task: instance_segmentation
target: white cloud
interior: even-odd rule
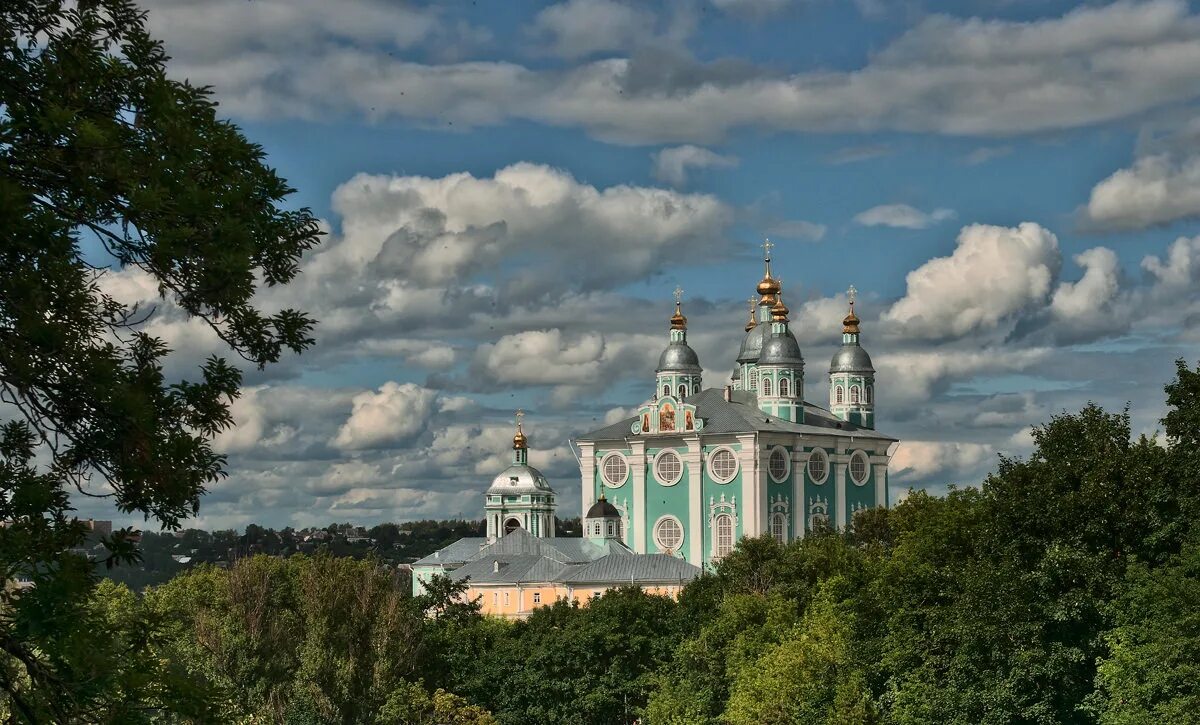
[[[394,446],[412,438],[425,430],[434,407],[436,392],[411,383],[398,384],[394,382],[387,382],[375,392],[365,392],[354,397],[352,412],[331,442],[340,449],[357,450],[385,446]]]
[[[884,320],[897,325],[904,334],[935,338],[963,336],[974,331],[993,329],[1022,312],[1043,306],[1062,264],[1056,236],[1036,223],[1026,222],[1014,228],[975,224],[964,227],[959,234],[956,248],[951,256],[932,259],[908,274],[906,294],[884,314]]]
[[[611,0],[570,0],[543,8],[535,17],[528,32],[544,44],[546,52],[564,58],[575,59],[601,52],[623,50],[652,38],[656,20],[654,14],[638,7]]]
[[[891,474],[899,480],[918,482],[927,484],[944,483],[956,483],[973,484],[978,482],[980,470],[995,464],[995,450],[992,445],[975,443],[912,440],[901,442],[893,456],[890,467]]]
[[[1166,153],[1139,158],[1132,167],[1119,170],[1093,187],[1085,212],[1086,219],[1090,226],[1111,229],[1137,229],[1200,216],[1200,156],[1176,160]]]
[[[1055,18],[1017,22],[929,16],[855,70],[785,73],[734,60],[699,62],[669,45],[645,48],[629,58],[604,59],[568,68],[533,68],[506,61],[477,61],[429,65],[384,53],[389,45],[404,52],[416,43],[434,44],[446,28],[433,10],[403,11],[393,4],[359,2],[370,10],[351,22],[352,12],[312,9],[323,4],[309,0],[277,26],[253,3],[225,0],[230,12],[215,12],[206,4],[160,2],[151,6],[152,25],[175,57],[173,74],[216,85],[225,110],[243,117],[295,117],[324,120],[351,112],[374,118],[399,117],[439,127],[500,123],[515,119],[582,128],[599,138],[636,143],[711,143],[741,126],[786,132],[891,130],[969,135],[1015,134],[1077,127],[1126,117],[1166,104],[1194,99],[1200,78],[1200,23],[1183,0],[1156,0],[1081,7]],[[414,12],[413,29],[396,38],[387,37],[406,24]]]
[[[1062,282],[1052,296],[1050,307],[1052,313],[1059,320],[1068,324],[1100,328],[1113,331],[1118,323],[1113,308],[1120,292],[1120,276],[1119,261],[1114,251],[1103,247],[1095,247],[1075,256],[1074,261],[1086,270],[1078,282]]]
[[[1196,292],[1194,285],[1200,284],[1200,236],[1189,238],[1181,237],[1172,243],[1164,260],[1150,254],[1142,260],[1142,267],[1155,278],[1158,290],[1164,293]]]
[[[719,9],[725,12],[754,19],[761,19],[778,13],[785,9],[791,4],[793,0],[711,0],[712,4]]]
[[[687,181],[689,169],[718,168],[728,168],[736,166],[739,162],[736,157],[718,154],[708,149],[692,145],[684,145],[679,147],[666,148],[654,154],[653,174],[655,178],[676,186],[683,186]]]
[[[939,222],[954,218],[955,212],[949,209],[939,208],[927,213],[906,204],[888,204],[873,207],[858,214],[853,218],[855,222],[864,226],[884,226],[909,229],[925,229]]]

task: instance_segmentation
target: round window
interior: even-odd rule
[[[672,516],[665,516],[656,523],[654,530],[654,540],[659,549],[663,551],[677,551],[683,541],[683,529],[679,520]]]
[[[862,485],[866,482],[868,474],[868,463],[866,455],[861,450],[852,455],[849,465],[849,470],[850,476],[853,482],[858,485]]]
[[[781,483],[785,481],[790,471],[790,463],[787,450],[780,446],[776,446],[771,452],[768,461],[768,471],[771,478],[775,483]]]
[[[679,455],[675,451],[667,449],[659,453],[655,460],[655,474],[660,483],[667,485],[673,485],[679,481],[682,475],[682,461]]]
[[[611,452],[604,457],[601,462],[601,467],[602,477],[606,485],[613,487],[618,487],[624,484],[628,475],[628,465],[624,457],[619,453],[615,452]]]
[[[727,448],[721,448],[710,455],[708,464],[710,476],[719,483],[727,483],[736,475],[738,468],[737,459],[733,451]]]
[[[807,466],[810,480],[815,484],[822,484],[826,479],[828,472],[828,459],[824,450],[820,449],[814,449],[809,455]]]

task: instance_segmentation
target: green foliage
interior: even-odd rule
[[[1110,606],[1115,626],[1105,637],[1108,653],[1098,668],[1097,691],[1092,699],[1102,723],[1114,725],[1194,723],[1200,710],[1200,543],[1193,543],[1167,565],[1154,569],[1142,564],[1131,567],[1125,593]]]
[[[417,680],[428,666],[430,640],[422,610],[396,586],[392,576],[368,560],[298,555],[285,560],[261,556],[244,559],[228,570],[204,566],[148,593],[147,605],[176,625],[170,641],[170,658],[226,695],[231,712],[275,722],[368,723],[403,683]]]
[[[245,140],[235,126],[217,119],[207,91],[166,78],[164,49],[145,33],[142,13],[126,0],[8,0],[0,6],[0,397],[17,419],[0,433],[0,515],[12,523],[0,543],[6,585],[0,593],[0,704],[23,721],[102,719],[114,704],[134,696],[117,667],[97,665],[104,658],[137,658],[112,648],[126,633],[107,631],[86,614],[96,581],[90,567],[68,551],[85,540],[82,528],[69,516],[68,489],[96,496],[91,477],[100,476],[118,510],[144,515],[171,529],[196,510],[205,488],[223,475],[223,457],[213,451],[209,441],[230,423],[228,404],[238,393],[241,373],[218,356],[202,362],[194,380],[169,381],[164,374],[165,343],[137,329],[153,311],[123,305],[104,292],[109,265],[143,270],[185,314],[204,320],[233,351],[259,367],[311,345],[311,321],[293,309],[264,314],[250,303],[258,286],[285,284],[296,274],[298,259],[320,238],[316,221],[307,210],[287,211],[278,206],[292,190],[264,164],[263,150]],[[108,539],[108,564],[137,557],[128,531]],[[33,590],[7,586],[16,576],[33,580]],[[133,638],[128,646],[143,647],[147,638]],[[32,467],[35,453],[45,465]]]

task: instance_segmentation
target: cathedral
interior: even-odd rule
[[[768,534],[784,544],[824,526],[846,527],[856,511],[887,505],[888,462],[895,439],[875,431],[873,365],[860,340],[860,321],[854,312],[854,290],[850,291],[849,310],[842,323],[842,344],[831,357],[827,409],[805,401],[804,357],[790,325],[781,283],[771,274],[770,243],[764,244],[765,274],[757,286],[729,385],[704,389],[701,362],[687,340],[687,323],[678,289],[666,347],[660,355],[652,393],[630,418],[576,438],[582,485],[582,537],[555,537],[556,494],[543,474],[528,463],[528,441],[518,412],[510,466],[498,474],[484,495],[486,536],[462,539],[413,564],[413,594],[421,594],[432,575],[443,575],[468,584],[467,597],[480,602],[484,614],[522,618],[535,608],[561,599],[585,602],[614,586],[633,586],[675,597],[686,583],[734,549],[737,539]]]
[[[583,509],[604,498],[619,512],[621,540],[635,552],[668,554],[702,567],[730,553],[739,538],[769,534],[784,544],[822,526],[845,527],[859,509],[888,506],[888,462],[895,439],[875,431],[875,379],[871,358],[860,343],[860,321],[854,311],[854,289],[850,291],[849,310],[842,323],[842,345],[833,353],[829,371],[827,408],[805,401],[805,361],[790,324],[781,284],[771,273],[770,242],[764,244],[765,274],[758,283],[730,383],[720,388],[703,388],[700,359],[687,342],[687,318],[683,315],[679,289],[666,347],[659,358],[652,395],[631,418],[578,437]]]

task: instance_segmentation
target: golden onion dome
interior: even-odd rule
[[[673,316],[670,318],[671,328],[679,330],[685,330],[687,326],[687,318],[682,314],[680,302],[676,300],[676,307]]]
[[[860,325],[860,320],[854,312],[854,302],[851,300],[849,313],[843,318],[843,332],[856,334],[860,332],[859,323]]]
[[[526,449],[528,448],[528,442],[527,438],[521,429],[519,427],[517,432],[513,438],[513,447],[515,450]]]
[[[788,320],[789,308],[784,303],[782,299],[781,289],[779,294],[777,294],[775,302],[772,308],[772,320],[777,321],[785,322]]]

